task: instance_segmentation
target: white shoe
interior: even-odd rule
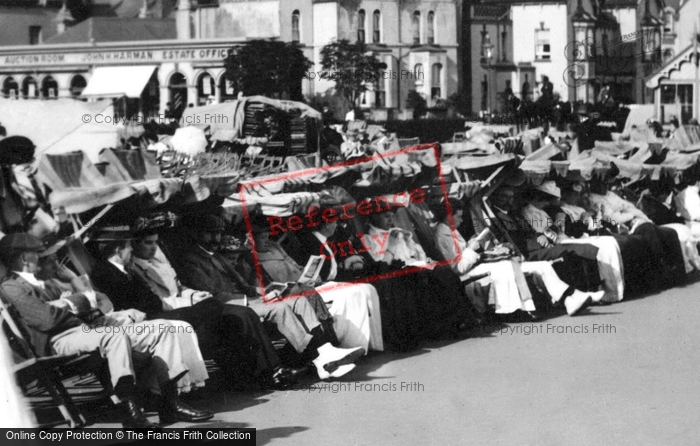
[[[317,349],[318,357],[312,361],[319,372],[319,377],[323,374],[319,371],[322,369],[331,374],[337,370],[341,366],[351,364],[365,354],[365,350],[361,347],[357,347],[352,349],[344,349],[333,347],[330,343],[326,343]]]
[[[605,291],[601,290],[601,291],[590,293],[590,296],[592,300],[592,302],[597,304],[601,302],[602,302],[603,298],[605,294]]]
[[[591,296],[584,293],[576,289],[572,295],[567,297],[564,303],[569,316],[573,316],[581,310],[591,304]]]
[[[318,375],[321,380],[326,380],[330,378],[339,378],[345,375],[350,372],[356,368],[356,364],[345,364],[347,365],[342,365],[337,368],[333,373],[328,373],[325,369],[317,367],[317,371]]]

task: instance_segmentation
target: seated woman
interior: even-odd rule
[[[367,351],[371,349],[380,351],[384,349],[382,338],[382,332],[379,297],[375,288],[368,284],[342,284],[331,281],[325,282],[319,279],[315,283],[303,284],[297,283],[288,294],[294,294],[313,289],[319,294],[325,303],[330,305],[329,311],[333,317],[333,327],[342,348],[361,346]],[[255,249],[263,274],[263,282],[298,282],[305,268],[298,264],[286,252],[279,243],[270,239],[269,226],[263,218],[253,218],[253,229]]]
[[[320,255],[325,257],[321,270],[321,279],[331,281],[353,281],[357,282],[381,276],[381,280],[371,281],[379,295],[381,310],[381,322],[384,345],[386,349],[401,351],[409,351],[417,348],[421,340],[428,336],[436,336],[448,330],[457,329],[467,316],[457,307],[448,313],[438,311],[445,306],[440,304],[441,300],[457,301],[453,296],[440,291],[444,288],[435,283],[431,284],[418,274],[395,275],[405,264],[389,255],[381,262],[374,261],[362,247],[362,240],[358,239],[354,233],[346,233],[341,229],[338,220],[321,221],[309,231],[299,231],[297,237],[300,243],[299,248],[289,253],[298,264],[306,264],[311,256]],[[337,216],[340,203],[333,198],[322,197],[319,215],[324,215],[323,212],[335,212]],[[351,255],[344,251],[330,249],[329,238],[339,241],[355,254]]]
[[[593,301],[600,301],[604,292],[587,293],[577,290],[560,279],[548,261],[525,262],[519,263],[512,260],[478,264],[482,257],[478,253],[481,249],[479,241],[473,238],[469,243],[458,232],[450,227],[447,211],[442,213],[435,216],[439,222],[435,231],[435,241],[446,260],[454,260],[453,269],[462,276],[489,273],[492,287],[495,310],[496,314],[505,314],[520,310],[528,312],[535,312],[535,306],[525,280],[524,274],[536,274],[541,280],[554,305],[564,302],[568,315],[573,316]],[[450,199],[453,220],[456,228],[463,222],[464,205],[460,200]]]

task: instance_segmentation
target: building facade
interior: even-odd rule
[[[663,53],[664,65],[651,76],[644,80],[645,84],[653,96],[656,109],[656,116],[662,124],[669,124],[671,117],[676,116],[682,124],[688,124],[691,119],[700,119],[700,42],[699,38],[700,26],[700,2],[689,0],[681,0],[665,5],[663,24],[664,28]]]
[[[16,44],[0,48],[0,87],[4,96],[25,99],[61,97],[118,97],[128,90],[130,95],[119,108],[132,115],[135,109],[144,114],[213,101],[219,102],[235,98],[240,92],[233,91],[224,78],[224,61],[229,49],[252,39],[275,39],[298,42],[306,55],[315,64],[301,87],[304,95],[311,100],[331,97],[333,82],[320,78],[320,50],[335,39],[363,40],[386,67],[376,84],[371,85],[359,104],[366,108],[391,109],[404,108],[409,91],[416,90],[432,106],[458,91],[458,21],[456,2],[449,0],[414,1],[385,0],[363,1],[277,0],[258,1],[224,0],[134,1],[128,9],[122,3],[103,0],[94,11],[102,11],[106,16],[95,16],[76,24],[66,7],[50,9],[58,32],[38,45]],[[114,84],[110,92],[105,83]]]

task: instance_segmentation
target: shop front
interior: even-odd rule
[[[226,39],[216,39],[196,42],[168,41],[156,41],[82,45],[53,45],[13,47],[0,50],[0,93],[3,97],[19,100],[46,100],[71,97],[87,101],[111,97],[115,102],[115,113],[126,117],[167,115],[179,117],[186,107],[224,102],[236,98],[235,92],[224,76],[224,60],[233,46],[245,42]]]

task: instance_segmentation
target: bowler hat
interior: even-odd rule
[[[218,216],[210,214],[205,214],[199,219],[197,221],[196,227],[203,231],[212,232],[223,231],[225,228],[225,220]]]

